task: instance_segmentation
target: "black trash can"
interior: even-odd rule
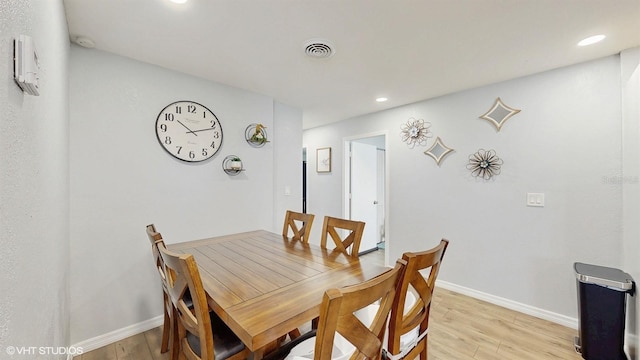
[[[587,360],[627,360],[624,350],[624,340],[626,297],[627,293],[633,293],[634,283],[630,275],[617,269],[575,262],[574,267],[577,280],[579,323],[579,337],[576,337],[575,344],[576,350],[581,353],[582,357]]]

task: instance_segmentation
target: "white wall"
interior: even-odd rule
[[[279,160],[274,162],[274,175],[275,177],[273,193],[275,197],[274,216],[274,223],[279,233],[278,224],[283,224],[286,210],[302,212],[302,121],[302,111],[284,104],[275,102],[274,105],[274,121],[276,126],[273,132],[273,142],[286,146],[277,146],[274,151],[274,157]]]
[[[640,252],[640,158],[640,106],[639,102],[640,96],[640,47],[621,52],[622,115],[623,119],[623,174],[620,182],[623,188],[623,267],[636,281],[640,281],[640,264],[637,259]],[[637,360],[640,356],[640,340],[637,335],[640,322],[640,303],[638,295],[629,300],[628,329],[630,333],[635,334],[634,341],[629,341],[631,360]]]
[[[368,132],[369,127],[353,130],[352,121],[347,120],[333,125],[319,127],[303,131],[302,141],[307,153],[307,212],[316,215],[311,231],[310,242],[319,244],[323,217],[328,216],[343,217],[343,205],[342,201],[343,187],[343,166],[342,162],[343,156],[343,138],[354,134],[354,131]],[[317,148],[331,147],[331,172],[318,173],[316,169],[317,161]],[[372,125],[374,129],[377,125]]]
[[[443,236],[451,241],[440,279],[455,285],[547,311],[574,320],[578,315],[573,265],[575,261],[618,267],[622,266],[622,186],[614,180],[622,175],[620,59],[617,55],[603,59],[453,94],[308,130],[303,133],[303,141],[309,152],[309,167],[315,170],[315,148],[332,146],[334,166],[331,174],[309,173],[308,211],[318,216],[341,215],[342,151],[342,139],[364,133],[388,131],[389,221],[387,242],[390,262],[406,251],[423,250],[435,245]],[[456,150],[438,165],[422,152],[428,147],[410,148],[401,141],[400,128],[411,116],[429,121],[434,135],[428,146],[439,136],[446,145]],[[466,168],[468,156],[481,148],[494,149],[504,161],[501,174],[489,181],[474,179]],[[507,121],[500,132],[479,117],[491,107],[498,96],[507,104],[522,111]],[[541,208],[526,207],[526,192],[545,192],[546,207]],[[314,226],[312,238],[319,238],[319,228]]]
[[[62,348],[69,344],[69,270],[69,240],[68,113],[68,65],[69,43],[62,1],[38,1],[16,0],[0,2],[0,108],[2,112],[0,124],[0,260],[0,355],[4,359],[8,346],[38,347],[37,352],[24,356],[34,359],[65,359],[66,355],[40,355],[40,347]],[[13,39],[21,34],[33,37],[40,59],[40,96],[24,95],[13,79]]]
[[[147,224],[154,223],[168,243],[172,243],[230,233],[258,229],[280,231],[282,225],[274,222],[275,214],[287,201],[282,193],[274,194],[274,184],[295,183],[288,173],[274,174],[274,167],[298,167],[295,157],[282,155],[300,150],[300,142],[273,141],[260,148],[254,148],[245,143],[244,132],[248,124],[261,122],[271,134],[287,133],[294,138],[301,138],[301,112],[279,104],[274,106],[273,98],[225,86],[104,52],[72,46],[70,63],[71,137],[70,149],[71,209],[71,342],[78,343],[152,319],[162,313],[161,292],[144,229]],[[224,136],[222,147],[213,158],[202,163],[188,164],[172,158],[159,146],[155,133],[155,123],[158,113],[168,104],[179,100],[192,100],[206,106],[215,113],[221,123]],[[222,170],[221,161],[229,154],[241,156],[246,171],[231,177]]]

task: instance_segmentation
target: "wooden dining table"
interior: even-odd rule
[[[269,231],[253,231],[167,245],[171,251],[194,254],[210,306],[259,359],[265,347],[317,317],[324,292],[328,289],[356,284],[379,275],[389,268],[357,260],[338,251],[323,249],[316,245],[303,243]]]

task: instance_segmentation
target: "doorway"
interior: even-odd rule
[[[306,147],[303,147],[303,152],[302,156],[303,160],[302,165],[302,212],[305,213],[307,212],[307,151]]]
[[[360,254],[376,251],[385,251],[384,257],[386,262],[386,248],[388,248],[387,229],[387,198],[386,133],[364,135],[344,140],[345,155],[344,162],[344,212],[346,217],[353,220],[364,221],[366,224],[360,248]]]

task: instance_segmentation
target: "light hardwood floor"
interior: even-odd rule
[[[536,360],[547,359],[578,360],[583,359],[573,349],[573,339],[577,332],[572,329],[440,288],[435,289],[431,313],[429,339],[429,360],[467,360],[471,359],[486,360]],[[156,328],[73,358],[78,360],[168,360],[168,355],[159,353],[161,334],[161,328]],[[384,262],[384,251],[377,251],[362,257],[367,261]]]

